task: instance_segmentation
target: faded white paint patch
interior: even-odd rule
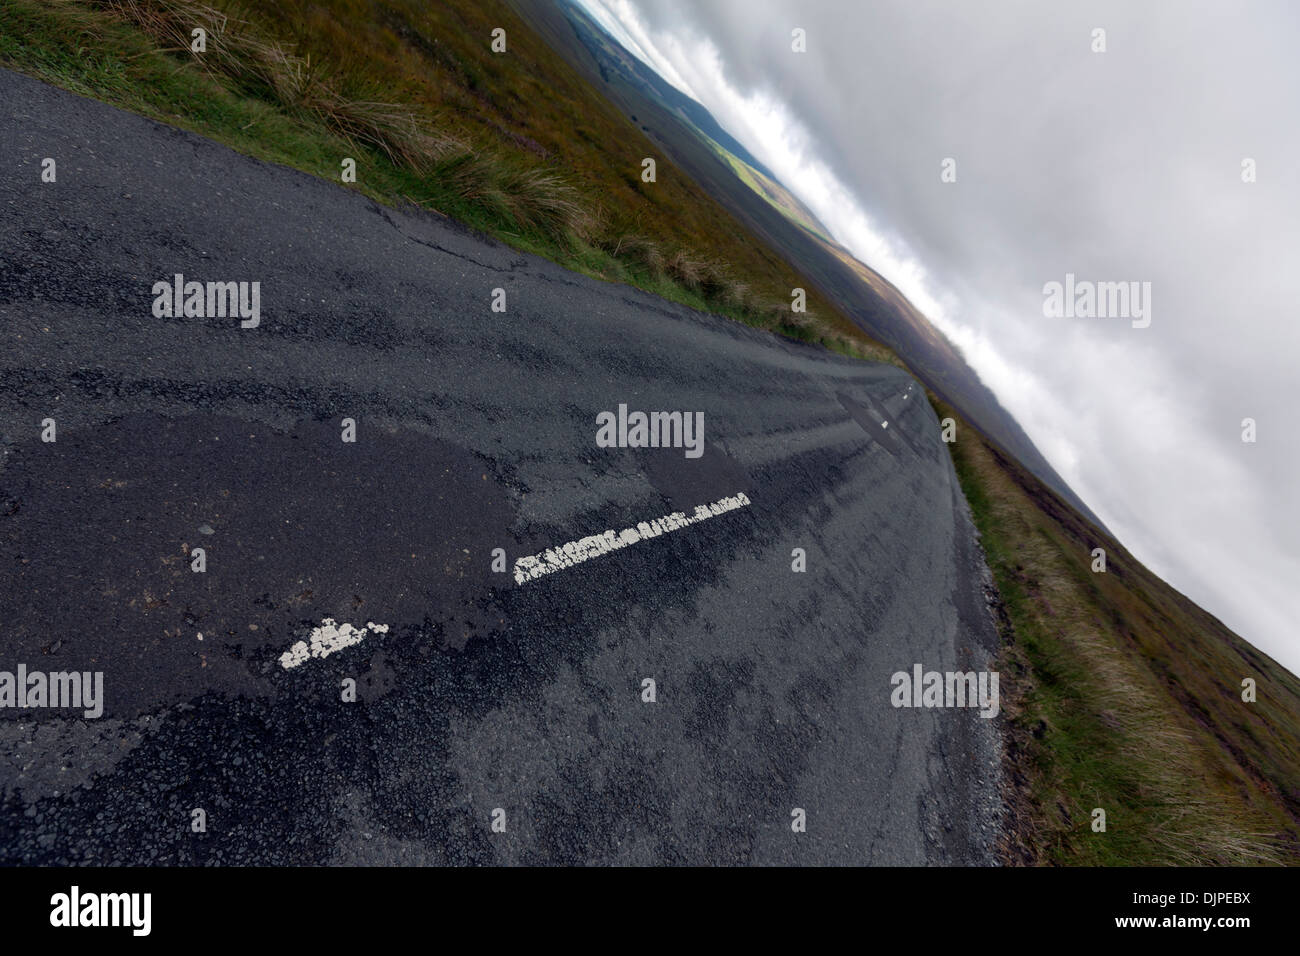
[[[389,629],[387,625],[369,622],[363,627],[357,628],[348,623],[338,626],[333,618],[326,618],[319,627],[313,629],[309,637],[309,641],[299,641],[278,658],[285,669],[294,668],[312,658],[324,658],[335,652],[360,643],[368,632],[387,633]]]
[[[633,544],[748,505],[751,501],[743,492],[733,496],[725,497],[712,504],[696,506],[692,517],[679,512],[638,524],[635,528],[626,528],[619,532],[608,530],[598,535],[589,536],[537,554],[518,558],[513,569],[516,584],[523,584],[557,570],[564,569]]]

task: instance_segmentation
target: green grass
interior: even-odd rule
[[[1089,865],[1244,864],[1300,863],[1300,681],[1146,570],[1114,541],[1098,532],[1034,477],[962,423],[951,453],[1008,618],[1011,631],[999,661],[1010,729],[1008,764],[1014,825],[1004,852],[1012,862]],[[1242,677],[1256,678],[1260,699],[1251,705],[1239,698]],[[1092,548],[1106,549],[1107,572],[1092,572]],[[1093,832],[1092,810],[1106,810],[1106,832]],[[931,396],[939,415],[960,419],[953,410]]]
[[[501,2],[428,3],[423,0],[283,0],[274,4],[181,0],[9,0],[0,11],[0,63],[84,95],[202,134],[247,154],[339,182],[342,157],[357,159],[357,189],[383,204],[413,203],[437,211],[518,248],[595,277],[634,285],[673,301],[855,356],[894,361],[891,354],[815,293],[810,283],[751,237],[735,219],[660,156],[640,132],[554,54]],[[794,287],[808,288],[808,315],[791,314],[788,297]],[[189,52],[190,31],[197,25],[208,30],[206,53]],[[654,155],[659,165],[657,183],[641,182],[641,158]],[[490,52],[491,30],[507,29],[508,53]]]

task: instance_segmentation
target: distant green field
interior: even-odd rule
[[[795,198],[776,183],[711,139],[704,137],[706,142],[724,162],[728,164],[739,179],[792,222],[828,243],[835,242],[802,208]]]

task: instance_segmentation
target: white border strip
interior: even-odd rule
[[[725,497],[712,504],[696,506],[692,517],[678,512],[647,522],[641,522],[634,528],[626,528],[619,532],[608,530],[602,534],[585,537],[531,556],[521,557],[516,560],[514,570],[516,584],[524,584],[551,573],[615,551],[644,539],[652,538],[725,513],[749,505],[751,500],[742,492],[734,496]]]

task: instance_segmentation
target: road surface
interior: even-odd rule
[[[238,155],[211,142],[5,72],[0,74],[0,671],[103,672],[103,715],[62,708],[0,708],[0,861],[9,863],[280,864],[400,863],[991,864],[1000,823],[998,722],[967,708],[894,708],[890,675],[901,670],[987,671],[997,640],[980,590],[987,573],[933,412],[913,380],[896,368],[851,361],[565,270],[477,236],[434,214],[385,208],[342,186]],[[516,584],[516,559],[743,494],[746,504]],[[703,450],[597,446],[597,415],[627,409],[703,413]],[[228,316],[156,315],[154,285],[185,281],[260,283],[259,324]],[[56,160],[57,181],[42,183],[43,159]]]

